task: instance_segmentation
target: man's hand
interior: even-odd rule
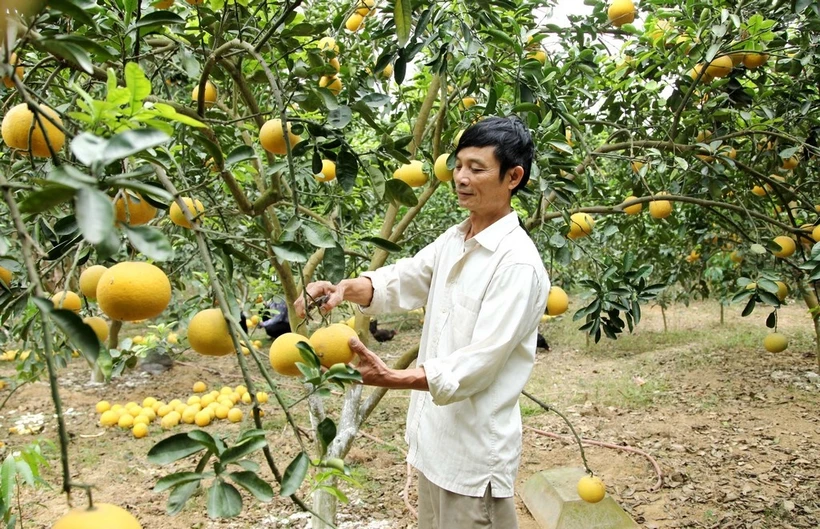
[[[392,370],[380,357],[370,350],[357,338],[350,338],[349,343],[351,350],[358,356],[359,362],[352,365],[361,373],[362,379],[362,383],[365,385],[389,387],[388,375]]]
[[[340,304],[344,299],[344,288],[340,285],[335,285],[327,281],[316,281],[318,282],[309,283],[305,290],[308,296],[302,295],[294,301],[294,309],[297,315],[301,318],[305,318],[306,314],[311,310],[318,307],[322,312],[327,313]]]

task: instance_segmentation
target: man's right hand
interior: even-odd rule
[[[297,315],[301,318],[305,318],[307,312],[315,308],[319,308],[323,313],[327,313],[340,304],[344,299],[344,288],[340,285],[335,285],[327,281],[316,281],[308,284],[306,288],[296,300],[294,303],[294,309]]]

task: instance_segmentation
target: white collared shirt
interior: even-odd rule
[[[532,371],[536,347],[537,327],[544,310],[549,289],[549,280],[537,248],[520,225],[516,213],[512,212],[468,240],[464,240],[470,226],[469,220],[451,228],[414,256],[363,275],[371,279],[374,291],[371,304],[362,310],[369,314],[404,311],[426,306],[426,311],[417,364],[425,369],[430,392],[412,390],[405,437],[409,445],[408,462],[438,486],[458,494],[481,497],[490,482],[494,498],[511,497],[519,464],[522,440],[519,396]]]

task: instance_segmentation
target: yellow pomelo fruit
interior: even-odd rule
[[[77,314],[81,309],[81,299],[77,294],[71,291],[64,291],[60,290],[54,294],[51,299],[55,308],[60,308],[73,311]]]
[[[79,279],[80,290],[86,298],[92,299],[96,299],[96,292],[99,279],[108,268],[102,265],[93,265],[82,272]]]
[[[543,65],[546,61],[546,53],[542,50],[537,50],[528,54],[526,58],[537,61]]]
[[[575,213],[570,216],[570,228],[567,237],[573,239],[582,238],[592,233],[595,222],[592,216],[586,213]]]
[[[785,236],[779,236],[774,238],[774,242],[781,247],[781,250],[772,252],[777,257],[782,258],[786,258],[794,254],[796,247],[795,241],[791,237]]]
[[[250,404],[252,401],[252,397],[250,393],[244,393],[241,398],[242,402],[246,404]]]
[[[103,319],[99,317],[93,316],[84,318],[83,321],[92,328],[101,343],[105,343],[108,337],[109,333],[109,326],[107,322]]]
[[[265,392],[257,392],[257,393],[256,397],[258,402],[261,404],[267,403],[269,400],[269,395]]]
[[[705,65],[701,63],[697,63],[689,73],[690,78],[694,81],[700,77],[700,82],[707,84],[713,80],[713,76],[706,72],[701,75],[701,73],[704,69]]]
[[[672,204],[670,201],[662,200],[657,200],[650,202],[649,207],[650,214],[653,218],[660,219],[666,218],[671,215],[672,209]],[[668,193],[664,192],[660,192],[655,195],[658,196],[667,195]]]
[[[4,142],[11,148],[29,152],[29,145],[32,157],[47,157],[51,156],[46,140],[47,137],[55,153],[61,150],[65,141],[65,134],[44,116],[40,114],[39,123],[29,109],[26,103],[21,103],[10,109],[5,115],[0,126],[0,133]],[[56,123],[62,126],[62,122],[55,111],[42,103],[39,108],[41,112],[53,118]]]
[[[205,383],[201,381],[198,381],[194,383],[193,388],[192,388],[195,393],[202,393],[206,391],[207,387]]]
[[[52,527],[53,529],[143,529],[135,517],[123,508],[110,504],[97,502],[92,508],[83,507],[74,509],[57,520]]]
[[[366,16],[371,15],[375,5],[375,0],[358,0],[357,4],[356,13],[362,16]]]
[[[816,242],[820,242],[820,224],[814,228],[812,232],[812,237]]]
[[[393,177],[406,183],[413,188],[422,186],[427,182],[428,177],[423,170],[423,163],[418,160],[414,160],[409,164],[405,164],[394,171]]]
[[[778,287],[778,291],[776,295],[781,303],[785,300],[788,295],[789,291],[788,286],[784,282],[780,281],[775,281]]]
[[[787,337],[780,333],[775,332],[769,334],[764,338],[763,345],[766,350],[773,353],[778,353],[784,351],[788,346],[789,342]]]
[[[317,42],[318,46],[321,51],[331,51],[335,53],[335,54],[339,54],[340,50],[334,38],[330,37],[323,37]]]
[[[353,32],[357,32],[362,27],[364,18],[360,13],[354,11],[346,21],[345,26],[347,30]]]
[[[635,160],[631,162],[631,167],[634,173],[638,174],[643,167],[644,167],[645,163],[640,161]]]
[[[394,69],[393,65],[389,63],[383,68],[383,69],[381,73],[382,77],[386,79],[388,79],[392,76]]]
[[[140,422],[136,422],[132,429],[132,433],[134,437],[138,439],[146,437],[148,434],[148,427],[146,423]],[[139,416],[135,421],[139,420],[140,418]]]
[[[166,415],[161,418],[160,424],[163,429],[167,430],[177,426],[181,420],[181,416],[177,411],[172,411]]]
[[[18,79],[22,80],[25,72],[25,68],[19,65],[19,61],[16,52],[12,52],[10,56],[9,64],[16,67],[14,69],[14,74]],[[10,89],[16,87],[11,77],[3,77],[2,81],[6,87]]]
[[[782,161],[782,166],[781,164],[782,169],[787,170],[792,170],[796,168],[799,164],[799,159],[795,156],[794,156]]]
[[[731,57],[726,55],[723,55],[712,60],[706,67],[706,73],[712,77],[719,78],[729,75],[734,67],[734,64]]]
[[[582,500],[589,503],[596,503],[602,500],[606,493],[604,484],[601,479],[596,476],[584,476],[579,481],[577,487],[577,491]]]
[[[133,261],[125,261],[117,264],[108,269],[100,278],[97,288],[97,299],[100,309],[113,320],[130,321],[149,319],[157,316],[164,311],[171,299],[171,287],[168,277],[161,269],[149,263]]]
[[[630,215],[635,215],[639,214],[642,210],[642,202],[634,205],[626,207],[623,210],[625,214]],[[637,198],[633,195],[629,195],[623,202],[628,202]]]
[[[243,417],[243,413],[241,409],[235,408],[231,408],[227,415],[228,420],[233,423],[236,423],[241,421]]]
[[[179,226],[187,228],[191,228],[192,226],[185,216],[182,210],[176,201],[174,201],[169,208],[169,217],[173,223]],[[205,211],[203,204],[197,199],[193,199],[189,197],[180,197],[185,204],[191,214],[195,217],[202,215]]]
[[[352,360],[354,355],[349,346],[349,339],[357,336],[357,332],[345,324],[336,323],[316,330],[310,337],[309,342],[319,358],[322,366],[328,368],[338,363],[348,363]]]
[[[11,271],[1,266],[0,267],[0,282],[2,282],[8,287],[11,285],[12,273]]]
[[[155,8],[160,9],[167,9],[173,5],[174,1],[175,0],[159,0],[153,4]]]
[[[752,193],[756,195],[757,196],[762,197],[766,195],[767,194],[766,189],[760,186],[754,186],[752,189]]]
[[[98,402],[95,407],[96,412],[101,414],[111,409],[111,404],[107,401],[103,400],[103,401]]]
[[[222,356],[234,352],[234,348],[227,324],[219,308],[201,310],[192,318],[189,324],[187,334],[190,345],[198,353],[209,356]]]
[[[288,376],[301,376],[301,373],[296,365],[297,362],[304,362],[299,350],[296,346],[297,343],[302,342],[310,343],[306,337],[296,333],[285,333],[276,338],[270,347],[269,354],[269,358],[271,366],[277,373]],[[248,393],[245,389],[243,394]]]
[[[634,21],[636,14],[636,9],[632,0],[613,0],[607,11],[608,19],[612,25],[619,28],[625,24],[631,23]]]
[[[562,314],[568,309],[569,299],[567,294],[561,287],[551,286],[548,296],[547,305],[546,307],[548,316],[556,316]]]
[[[446,182],[453,180],[454,170],[447,168],[447,161],[450,155],[449,153],[442,153],[436,160],[434,164],[434,173],[436,177],[439,181]]]
[[[285,155],[287,151],[284,136],[281,119],[276,118],[269,120],[261,127],[259,135],[260,143],[265,150],[273,154]],[[301,141],[300,136],[296,135],[291,132],[291,125],[289,122],[287,126],[290,146],[292,148]]]
[[[766,63],[768,59],[768,55],[764,53],[754,52],[749,52],[744,55],[743,59],[743,63],[746,68],[753,70],[761,66]]]
[[[217,99],[217,89],[215,85],[209,81],[206,81],[204,93],[204,100],[206,106],[211,106]],[[192,99],[194,103],[198,104],[199,96],[199,84],[194,86],[192,93]]]
[[[341,91],[343,86],[341,79],[335,76],[328,76],[327,75],[320,77],[319,84],[319,88],[326,88],[335,95],[338,95]]]
[[[209,411],[203,410],[195,413],[194,421],[197,426],[202,427],[208,426],[211,422],[212,417]]]
[[[320,173],[314,175],[315,179],[320,182],[330,182],[336,178],[336,164],[332,160],[322,159],[322,168]]]
[[[730,255],[730,260],[733,262],[738,263],[742,262],[744,256],[736,251],[732,251]]]
[[[469,96],[462,98],[459,104],[459,109],[464,110],[469,109],[477,103],[476,99],[470,96]]]
[[[134,417],[129,413],[125,413],[120,416],[117,424],[119,427],[124,429],[131,428],[134,423]]]
[[[100,419],[100,425],[108,427],[112,427],[118,423],[119,417],[119,413],[116,411],[110,409],[102,412]]]
[[[339,58],[334,57],[329,61],[328,62],[329,65],[335,69],[336,73],[340,73],[340,63],[338,59]]]
[[[125,224],[132,226],[137,226],[146,224],[156,216],[157,209],[138,194],[133,195],[129,192],[123,192],[124,199],[122,195],[114,201],[115,217],[118,223]]]

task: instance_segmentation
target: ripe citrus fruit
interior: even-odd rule
[[[142,422],[137,422],[132,429],[132,433],[134,437],[139,439],[148,436],[148,425]]]
[[[257,392],[256,396],[257,400],[260,404],[263,404],[268,402],[269,398],[268,394],[265,392]]]
[[[634,21],[636,14],[636,9],[632,1],[633,0],[613,0],[607,12],[608,18],[612,25],[619,28],[625,24],[631,23]]]
[[[202,393],[206,391],[207,387],[205,383],[201,381],[198,381],[193,384],[193,388],[192,388],[195,393]]]
[[[217,89],[215,85],[208,80],[205,85],[204,96],[205,105],[210,106],[217,101]],[[192,100],[196,103],[198,103],[199,97],[199,84],[197,81],[197,85],[194,86],[192,93]]]
[[[202,427],[208,426],[211,422],[211,416],[209,411],[203,410],[195,413],[194,421],[197,426]]]
[[[427,183],[428,177],[423,170],[423,163],[418,160],[414,160],[409,164],[405,164],[394,171],[393,177],[406,183],[411,187],[419,187]]]
[[[605,495],[605,486],[601,479],[596,476],[584,476],[579,481],[577,487],[577,491],[582,500],[591,503],[596,503],[602,500]]]
[[[661,219],[666,218],[671,215],[672,209],[672,202],[665,200],[656,200],[649,203],[650,216],[657,219]],[[658,192],[656,196],[666,195],[669,193],[663,192]]]
[[[325,75],[321,77],[320,76],[319,85],[320,88],[326,88],[335,95],[338,95],[341,91],[343,86],[341,79],[335,76],[329,76]]]
[[[11,271],[1,266],[0,267],[0,282],[4,283],[7,287],[11,285],[12,273]]]
[[[237,408],[231,408],[228,413],[227,417],[230,422],[236,423],[241,421],[243,417],[243,413],[241,409]]]
[[[542,50],[535,50],[537,51],[530,52],[527,56],[528,59],[535,60],[543,65],[546,61],[546,53]]]
[[[47,157],[51,156],[46,140],[48,139],[55,153],[61,150],[65,141],[65,134],[41,114],[38,121],[29,109],[26,103],[21,103],[11,108],[5,115],[0,126],[0,133],[4,142],[11,148],[29,152],[29,145],[32,157]],[[54,110],[41,103],[40,112],[49,116],[62,127],[62,121]]]
[[[100,423],[102,426],[111,427],[117,424],[120,416],[118,412],[110,409],[105,411],[101,414]]]
[[[18,79],[22,80],[25,72],[25,68],[19,65],[19,61],[16,52],[11,52],[13,53],[10,55],[9,64],[16,67],[14,69],[14,74]],[[2,81],[6,87],[10,89],[16,87],[11,77],[3,77]]]
[[[156,216],[157,209],[153,206],[139,194],[128,192],[123,192],[120,197],[114,201],[115,217],[118,223],[125,224],[132,226],[137,226],[146,224]]]
[[[782,258],[786,258],[794,254],[796,249],[796,245],[794,241],[791,237],[785,236],[779,236],[774,238],[774,242],[782,248],[778,251],[774,251],[773,254],[777,257]]]
[[[642,210],[642,202],[634,205],[626,207],[623,210],[625,214],[630,215],[635,215],[639,214]],[[623,202],[628,202],[637,198],[633,194],[625,198]]]
[[[705,65],[701,63],[697,63],[689,73],[690,78],[694,81],[700,77],[700,82],[707,84],[713,80],[713,76],[706,72],[701,73],[704,69]]]
[[[358,0],[356,11],[359,15],[364,16],[368,16],[373,14],[372,12],[374,9],[375,4],[375,0]]]
[[[82,272],[79,279],[80,290],[86,298],[92,299],[96,299],[96,290],[100,278],[108,268],[102,265],[93,265]]]
[[[134,417],[129,413],[123,413],[119,418],[117,423],[119,427],[124,429],[131,428],[134,423]]]
[[[812,233],[812,237],[816,242],[820,242],[820,224],[813,229]]]
[[[97,299],[100,309],[113,320],[128,321],[142,320],[153,318],[163,312],[171,300],[171,287],[168,277],[160,268],[146,262],[126,261],[117,264],[108,269],[100,278],[97,288]]]
[[[74,509],[56,521],[52,528],[53,529],[143,529],[135,517],[126,510],[114,505],[105,503],[95,503],[91,508],[83,507]]]
[[[318,46],[321,51],[331,51],[336,54],[339,54],[340,50],[334,38],[328,36],[322,38],[317,42]]]
[[[316,330],[310,337],[309,342],[320,359],[321,365],[328,368],[338,363],[348,363],[354,358],[348,342],[350,338],[357,337],[356,331],[352,329],[345,324],[336,323]]]
[[[283,155],[287,153],[281,120],[277,118],[269,120],[261,127],[259,135],[260,143],[265,150],[273,154]],[[301,138],[291,132],[291,124],[288,122],[288,135],[291,148],[301,141]]]
[[[752,193],[760,197],[766,196],[767,192],[764,187],[758,186],[757,185],[752,188]]]
[[[109,324],[102,318],[94,316],[90,317],[83,318],[83,322],[90,326],[93,330],[101,343],[104,343],[107,339],[109,335]]]
[[[201,354],[209,356],[221,356],[226,355],[234,351],[234,347],[227,324],[219,308],[204,309],[196,314],[189,323],[187,334],[189,343],[194,350]]]
[[[292,332],[290,333],[285,333],[276,338],[270,347],[269,356],[270,363],[272,367],[277,373],[288,376],[301,376],[301,373],[296,365],[297,362],[304,362],[299,350],[296,346],[297,343],[302,342],[310,343],[305,336]],[[239,387],[236,391],[239,392]]]
[[[439,181],[446,182],[453,180],[453,173],[455,172],[447,167],[447,161],[450,155],[449,153],[444,153],[439,156],[436,160],[434,164],[434,173],[436,177]]]
[[[477,103],[476,99],[472,97],[468,96],[463,98],[462,98],[459,104],[459,108],[463,110],[469,109]]]
[[[734,64],[731,57],[724,55],[712,60],[706,67],[706,73],[712,77],[719,78],[729,75],[734,67]]]
[[[784,335],[780,333],[775,332],[767,335],[764,339],[763,344],[765,349],[770,352],[774,353],[778,353],[784,351],[788,346],[788,339]]]
[[[595,222],[592,216],[586,213],[574,213],[570,217],[569,231],[567,235],[568,238],[573,239],[582,238],[592,233]]]
[[[392,76],[394,69],[393,65],[391,64],[387,64],[383,69],[381,73],[382,77],[386,79],[388,79]]]
[[[176,201],[171,204],[169,211],[169,217],[173,223],[179,226],[187,228],[192,228],[191,224],[185,216],[182,210]],[[193,199],[189,197],[181,197],[181,199],[185,204],[192,216],[197,217],[206,211],[202,203],[197,199]]]
[[[350,16],[346,21],[345,26],[347,30],[353,32],[357,32],[362,27],[364,19],[363,15],[362,15],[357,12],[353,12]]]
[[[330,182],[336,178],[336,164],[331,160],[324,159],[322,162],[322,168],[320,173],[314,175],[315,179],[320,182]]]
[[[335,69],[336,73],[339,73],[341,67],[338,58],[334,57],[329,61],[328,62],[329,65]]]
[[[796,168],[799,164],[799,159],[795,156],[790,157],[790,158],[783,160],[781,167],[785,170],[792,170]]]
[[[159,0],[153,4],[155,8],[160,9],[167,9],[173,5],[174,1],[175,0]]]
[[[780,281],[775,281],[778,287],[778,291],[776,295],[781,303],[785,300],[788,295],[789,291],[788,286],[784,282]]]
[[[111,409],[111,404],[107,401],[103,400],[103,401],[98,402],[95,407],[96,412],[101,414]]]
[[[766,63],[768,59],[768,55],[764,53],[753,52],[749,52],[744,55],[743,62],[744,66],[749,69],[753,70],[761,66]]]
[[[77,313],[81,310],[81,299],[77,294],[71,291],[64,291],[60,290],[54,294],[51,299],[55,308],[60,308],[73,311]]]
[[[562,288],[555,286],[551,286],[548,297],[547,304],[547,314],[551,316],[556,316],[562,314],[568,309],[569,299],[567,294]]]

